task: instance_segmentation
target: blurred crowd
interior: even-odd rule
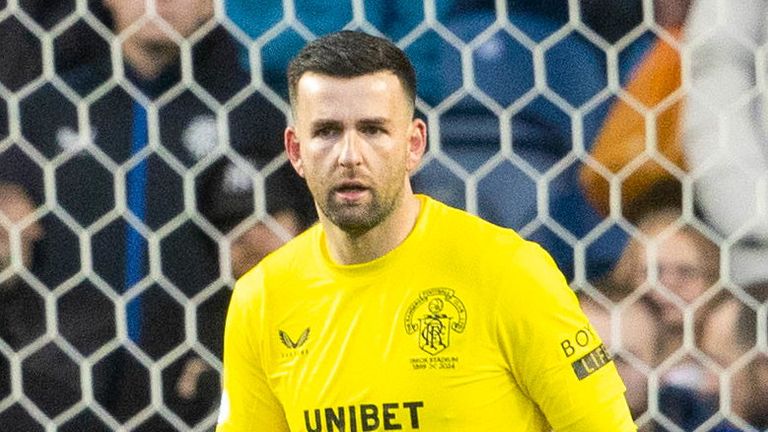
[[[285,70],[289,59],[312,37],[343,28],[356,28],[390,37],[412,57],[419,81],[417,114],[431,123],[428,158],[413,179],[415,189],[519,232],[545,246],[568,277],[593,325],[615,355],[634,417],[643,431],[690,430],[736,431],[768,428],[768,305],[768,122],[762,53],[768,27],[768,4],[760,0],[744,0],[738,7],[718,0],[582,0],[576,10],[557,0],[386,1],[174,0],[0,1],[0,312],[0,431],[35,431],[54,421],[62,431],[100,430],[173,431],[213,424],[217,409],[223,325],[232,283],[263,257],[316,221],[315,209],[304,185],[284,160],[282,138],[289,116]]]

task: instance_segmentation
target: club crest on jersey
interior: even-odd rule
[[[418,334],[419,348],[434,356],[450,346],[451,331],[462,333],[466,327],[467,317],[466,310],[461,300],[454,295],[454,290],[447,288],[431,288],[421,292],[418,297],[408,308],[405,318],[405,326],[407,334]]]

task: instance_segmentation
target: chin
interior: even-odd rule
[[[332,222],[337,226],[347,233],[359,235],[365,233],[377,225],[368,220],[362,220],[359,218],[337,218]]]

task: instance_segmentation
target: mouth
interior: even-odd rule
[[[352,202],[360,200],[365,195],[369,192],[369,188],[360,182],[352,181],[345,181],[333,188],[333,194],[343,201]]]

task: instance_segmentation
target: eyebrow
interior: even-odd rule
[[[382,117],[374,117],[376,118],[365,119],[359,120],[356,124],[358,127],[363,126],[386,126],[391,122],[387,119]]]
[[[311,125],[311,131],[315,131],[331,127],[332,128],[338,128],[342,124],[340,121],[328,119],[319,119],[321,120],[314,121]]]
[[[328,119],[320,119],[315,121],[311,125],[311,130],[315,131],[320,130],[326,128],[338,128],[342,126],[343,122],[338,120]],[[356,121],[356,127],[373,126],[386,126],[390,124],[390,120],[383,117],[375,117],[371,118],[367,118]]]

